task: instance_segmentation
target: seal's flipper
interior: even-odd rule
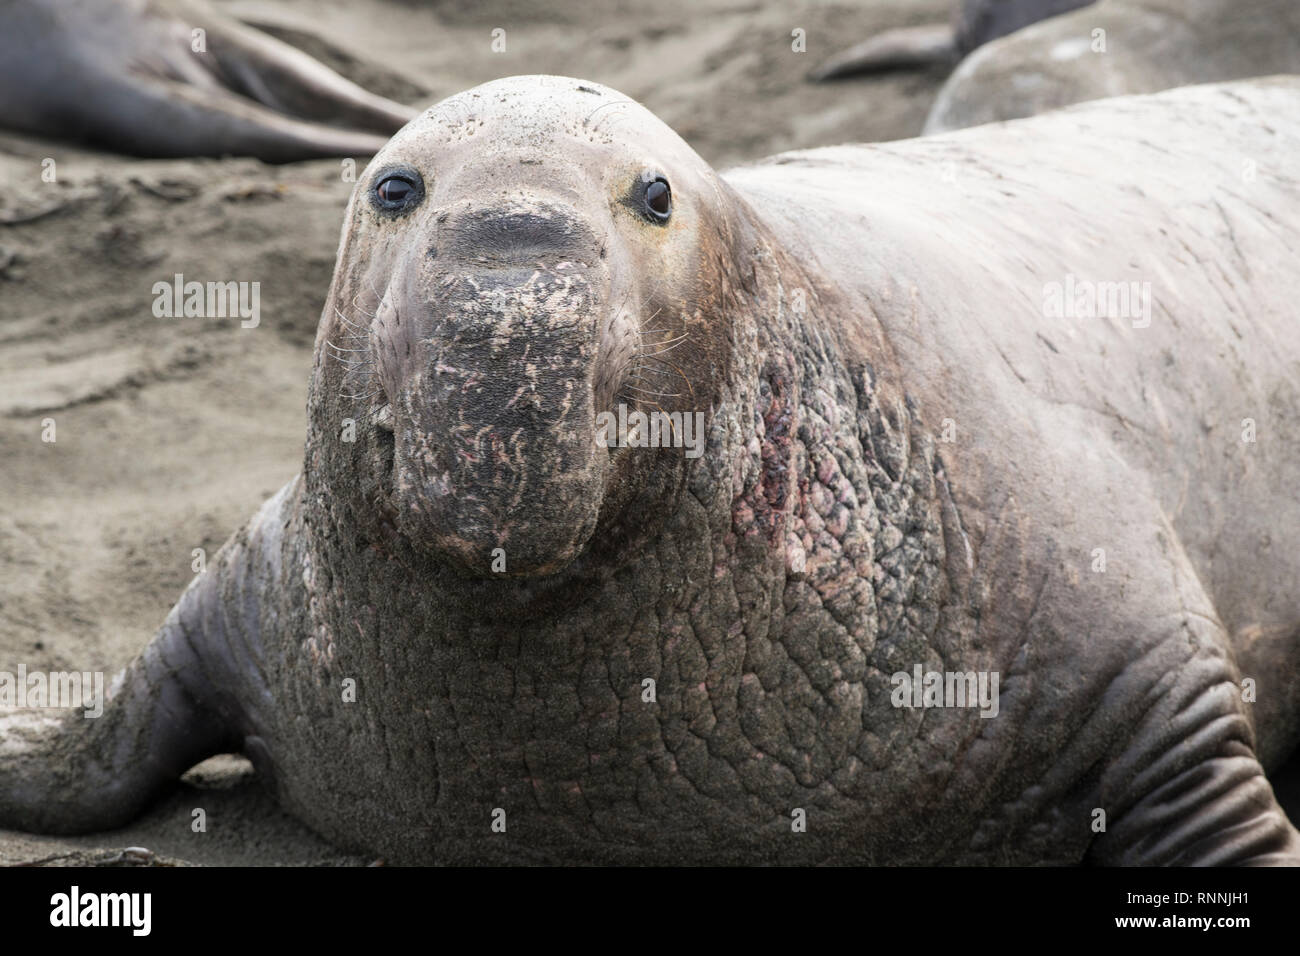
[[[57,723],[42,718],[40,711],[19,711],[0,720],[3,748],[0,752],[0,826],[41,833],[72,833],[111,829],[126,823],[191,766],[208,756],[237,748],[216,706],[214,692],[203,675],[203,666],[176,619],[172,619],[125,673],[122,686],[96,719],[76,711]]]
[[[1105,766],[1100,780],[1102,806],[1108,821],[1087,854],[1087,861],[1103,865],[1169,866],[1300,865],[1300,835],[1280,806],[1255,752],[1256,737],[1242,699],[1239,677],[1225,656],[1208,651],[1169,674],[1133,704],[1142,708],[1133,722],[1134,734],[1125,750]],[[1228,638],[1216,621],[1196,619],[1183,622],[1182,644],[1191,648],[1225,646]]]
[[[54,138],[87,140],[128,154],[154,157],[252,155],[275,163],[315,158],[372,155],[415,111],[362,89],[303,52],[228,17],[199,0],[105,0],[71,3],[54,0],[12,0],[0,5],[0,126]],[[201,28],[204,44],[194,42]]]
[[[245,739],[260,731],[258,703],[269,698],[262,676],[260,614],[262,590],[277,585],[283,509],[297,485],[296,480],[264,506],[250,524],[229,540],[206,570],[193,580],[152,641],[126,670],[97,717],[94,708],[76,710],[57,721],[46,711],[27,709],[0,718],[0,827],[47,833],[77,833],[110,829],[127,823],[195,763],[213,755],[240,750]]]
[[[295,47],[243,24],[225,24],[210,37],[212,51],[222,70],[240,92],[276,111],[304,120],[333,124],[390,136],[417,114],[417,110],[367,91]]]
[[[1102,836],[1087,859],[1103,865],[1300,866],[1300,835],[1277,803],[1271,786],[1253,753],[1243,746],[1238,752],[1219,752],[1164,779],[1116,821],[1111,835]],[[1168,764],[1175,758],[1172,753],[1161,763]],[[1152,780],[1161,767],[1152,767]]]
[[[956,35],[952,26],[945,23],[887,30],[835,56],[808,74],[808,79],[814,83],[861,74],[894,70],[924,68],[934,65],[954,63],[958,56]]]
[[[204,89],[181,83],[141,78],[133,86],[129,112],[121,96],[118,115],[95,123],[89,131],[95,138],[125,153],[160,157],[250,155],[272,162],[288,162],[305,159],[373,155],[387,142],[387,136],[294,119],[221,87]]]

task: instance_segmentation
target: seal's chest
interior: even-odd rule
[[[865,801],[835,791],[825,776],[855,763],[850,754],[829,762],[823,740],[799,752],[785,722],[794,711],[760,713],[753,690],[739,678],[727,693],[712,699],[701,681],[686,688],[668,679],[653,708],[638,695],[617,699],[607,681],[580,684],[538,696],[516,693],[506,702],[486,694],[407,705],[396,687],[377,697],[391,706],[347,710],[345,723],[320,722],[277,763],[284,804],[335,842],[380,854],[393,861],[681,862],[687,860],[817,862],[834,854],[825,842],[858,832]],[[747,738],[742,723],[753,733],[771,733],[767,754]]]
[[[343,791],[333,784],[292,803],[311,825],[340,844],[361,848],[396,863],[612,863],[755,862],[814,863],[849,854],[863,828],[845,808],[828,806],[813,794],[805,806],[775,807],[742,789],[736,780],[710,779],[711,794],[670,766],[633,765],[625,760],[603,768],[598,758],[590,769],[564,780],[538,776],[519,752],[520,766],[478,761],[448,745],[436,779],[416,776],[417,761],[389,765],[384,772]]]

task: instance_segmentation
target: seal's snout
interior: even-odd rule
[[[409,349],[388,351],[386,375],[398,381],[393,469],[399,527],[412,539],[473,574],[539,575],[561,570],[581,551],[594,531],[604,494],[610,454],[597,438],[595,392],[602,328],[607,324],[611,281],[590,227],[561,206],[534,202],[476,213],[467,208],[449,212],[437,242],[438,256],[424,256],[421,270],[406,285],[403,300],[423,299]]]

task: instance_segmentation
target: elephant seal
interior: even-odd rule
[[[274,162],[375,153],[417,111],[365,91],[297,49],[222,14],[200,0],[10,0],[0,8],[0,126],[44,136],[87,141],[124,153],[153,157],[247,155]],[[204,30],[198,51],[193,30]]]
[[[1297,498],[1300,339],[1292,333],[1300,280],[1292,266],[1300,184],[1290,173],[1300,140],[1300,78],[1186,89],[930,139],[789,153],[720,176],[648,110],[607,88],[573,78],[528,76],[495,81],[444,100],[398,134],[371,161],[349,205],[311,371],[305,466],[195,578],[96,720],[73,715],[58,734],[25,710],[7,715],[0,758],[0,826],[77,832],[119,826],[200,758],[242,749],[287,809],[332,841],[397,862],[1298,863],[1300,843],[1264,776],[1300,741],[1300,502]],[[677,438],[698,419],[702,454]],[[657,444],[635,413],[661,415]]]
[[[961,0],[954,4],[950,22],[888,30],[838,54],[810,72],[807,79],[817,82],[880,71],[926,67],[941,64],[953,64],[982,45],[1030,24],[1090,4],[1096,0]]]
[[[1300,71],[1300,6],[1291,0],[1101,0],[1095,5],[1034,25],[984,46],[965,59],[942,87],[926,121],[925,132],[932,133],[1032,115],[1091,99],[1162,90],[1184,85]]]

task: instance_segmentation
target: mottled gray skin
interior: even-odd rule
[[[986,45],[964,60],[939,92],[926,122],[926,134],[1033,115],[1086,100],[1163,90],[1185,85],[1300,71],[1300,5],[1293,0],[1101,0],[1097,4],[1027,28]],[[1105,33],[1105,52],[1095,49],[1098,29]]]
[[[808,78],[816,82],[880,71],[926,67],[941,64],[952,64],[984,44],[1036,22],[1091,4],[1096,0],[962,0],[954,4],[949,23],[900,28],[883,32],[833,57],[809,73]]]
[[[352,198],[317,343],[304,468],[195,579],[97,722],[72,718],[58,737],[23,714],[8,717],[0,757],[0,825],[47,831],[84,831],[121,825],[195,760],[229,747],[247,752],[288,809],[337,844],[397,862],[1297,863],[1300,843],[1264,776],[1300,740],[1300,502],[1292,492],[1300,469],[1300,338],[1294,334],[1300,184],[1288,174],[1300,143],[1300,79],[1136,97],[946,137],[787,154],[719,176],[646,110],[595,83],[521,76],[481,86],[436,105],[377,154]],[[707,413],[707,450],[692,460],[679,449],[607,448],[593,439],[593,414],[620,401]],[[1146,328],[1120,318],[1044,318],[1044,282],[1087,279],[1151,281],[1154,305]],[[890,675],[913,668],[999,673],[999,711],[894,707]],[[396,170],[423,178],[423,195],[399,212],[379,208],[371,189]],[[647,174],[672,183],[673,218],[656,224],[638,201]],[[1242,677],[1257,682],[1257,703],[1243,700]],[[1256,421],[1256,442],[1241,441],[1242,419]]]
[[[201,0],[8,0],[0,6],[0,126],[54,138],[84,140],[128,154],[156,157],[246,155],[275,162],[375,153],[416,111],[363,90],[299,50],[216,11]],[[192,50],[193,29],[206,30],[206,52]]]

